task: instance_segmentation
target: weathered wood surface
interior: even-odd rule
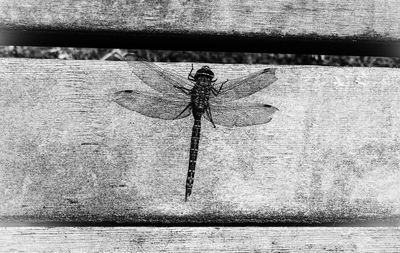
[[[339,68],[310,66],[288,67],[277,67],[277,81],[267,89],[243,100],[269,103],[279,108],[272,121],[265,125],[233,129],[222,127],[213,128],[209,122],[203,121],[201,140],[193,193],[188,202],[184,203],[184,196],[190,138],[193,121],[191,117],[182,120],[166,121],[146,117],[121,107],[111,100],[111,93],[126,89],[149,89],[131,73],[131,67],[125,62],[0,59],[0,204],[0,221],[11,223],[15,221],[36,222],[101,222],[112,221],[134,223],[159,222],[163,223],[198,222],[224,223],[235,222],[274,223],[278,222],[301,223],[354,222],[363,221],[379,223],[382,219],[393,225],[399,224],[400,204],[400,110],[400,70],[385,68]],[[219,65],[211,64],[218,80],[242,76],[265,67],[260,65]],[[159,64],[186,76],[190,68],[190,63]]]
[[[120,227],[115,228],[109,227],[75,227],[53,228],[31,227],[11,227],[0,229],[0,252],[107,252],[239,252],[400,252],[400,228],[370,228],[326,227],[322,228],[282,227],[199,227],[195,228],[187,227],[158,228],[152,227],[138,227],[134,228]]]
[[[226,0],[212,1],[184,1],[180,0],[160,1],[114,1],[60,0],[56,1],[40,0],[0,0],[0,27],[12,29],[47,30],[53,30],[122,31],[127,32],[138,31],[167,32],[178,33],[233,34],[260,34],[274,37],[287,36],[309,36],[316,37],[323,36],[339,38],[348,37],[355,39],[375,39],[400,40],[400,6],[397,0],[382,1],[378,0],[328,0],[310,1],[292,0],[266,1],[261,0],[253,1],[230,1]]]

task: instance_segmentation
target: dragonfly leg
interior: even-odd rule
[[[189,95],[191,90],[185,87],[174,85],[174,87],[180,90],[187,95]]]
[[[213,87],[212,86],[211,90],[214,96],[217,96],[219,93],[219,91],[218,91]]]
[[[213,87],[212,86],[212,91],[215,96],[218,96],[222,89],[224,84],[229,81],[228,80],[228,78],[226,81],[222,82],[218,90],[217,90]]]
[[[191,107],[191,103],[189,103],[185,108],[179,115],[174,118],[174,119],[178,119],[186,110],[188,110],[189,107]]]
[[[206,112],[207,116],[208,116],[210,121],[215,129],[216,127],[213,121],[210,107],[207,107]]]
[[[191,69],[191,70],[189,74],[188,75],[188,80],[193,81],[195,81],[195,79],[192,73],[194,69],[193,63]]]

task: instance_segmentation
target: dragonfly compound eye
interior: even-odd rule
[[[197,78],[201,76],[202,76],[212,79],[214,78],[214,74],[208,66],[203,66],[201,69],[197,70],[196,75],[195,73],[195,78]]]

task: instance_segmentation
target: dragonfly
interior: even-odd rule
[[[187,78],[160,67],[154,63],[143,60],[126,62],[132,67],[132,72],[148,86],[157,92],[147,92],[136,90],[122,90],[114,93],[114,101],[121,106],[149,117],[167,120],[176,120],[185,118],[192,115],[194,120],[190,144],[189,161],[186,183],[185,203],[192,192],[196,164],[200,139],[201,121],[203,117],[211,123],[214,128],[218,125],[229,127],[242,127],[263,124],[270,122],[273,114],[279,109],[271,105],[260,103],[249,103],[241,104],[236,101],[251,95],[269,86],[277,80],[276,73],[276,68],[266,68],[243,77],[217,82],[214,73],[209,66],[203,66],[193,74],[193,64]]]

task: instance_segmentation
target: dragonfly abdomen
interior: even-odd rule
[[[197,158],[199,142],[200,138],[201,124],[201,118],[202,114],[200,113],[194,113],[194,124],[192,129],[192,133],[190,149],[189,165],[186,183],[186,188],[185,201],[187,201],[187,197],[191,195],[194,179],[195,170]]]

